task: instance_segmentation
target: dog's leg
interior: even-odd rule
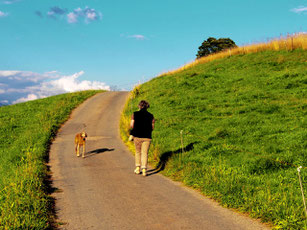
[[[82,156],[84,159],[85,155],[85,144],[84,142],[83,149]]]
[[[77,157],[81,156],[80,155],[80,146],[81,145],[77,144]]]

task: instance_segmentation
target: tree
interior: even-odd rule
[[[234,41],[229,38],[221,38],[217,39],[213,37],[210,37],[206,40],[205,40],[199,48],[197,55],[197,59],[202,57],[210,55],[210,54],[219,52],[223,50],[235,47],[237,47],[237,46]]]

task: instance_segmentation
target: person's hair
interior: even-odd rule
[[[148,102],[144,100],[141,100],[138,105],[140,109],[148,109],[150,107]]]

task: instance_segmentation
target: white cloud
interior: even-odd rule
[[[4,100],[0,101],[0,107],[1,105],[2,104],[9,104],[9,101],[7,100]]]
[[[66,19],[69,24],[75,24],[82,21],[87,24],[91,22],[101,20],[102,18],[102,13],[95,9],[91,8],[87,6],[83,9],[79,7],[74,9],[75,10],[69,10],[65,8],[62,8],[58,6],[52,6],[54,7],[50,7],[50,9],[46,14],[49,18],[62,20]],[[36,11],[35,14],[41,18],[43,18],[43,14],[39,11]]]
[[[82,10],[79,6],[78,8],[74,10],[77,14],[81,14],[82,12]]]
[[[303,6],[300,6],[300,7],[292,9],[291,11],[295,12],[296,13],[301,13],[307,11],[307,7]]]
[[[67,14],[67,17],[68,23],[72,24],[73,23],[77,23],[78,21],[78,17],[75,13],[71,12],[72,13]]]
[[[17,74],[18,73],[22,71],[0,71],[0,77],[6,77]]]
[[[7,100],[11,103],[17,103],[55,95],[64,93],[95,89],[110,90],[110,86],[109,86],[102,82],[98,81],[79,80],[79,77],[85,73],[81,71],[72,75],[64,75],[60,74],[56,71],[47,72],[43,74],[36,73],[27,71],[0,71],[0,84],[1,88],[0,93],[0,100]]]
[[[89,23],[93,21],[101,20],[102,18],[102,13],[94,9],[87,7],[86,7],[83,9],[79,7],[67,14],[67,19],[68,23],[73,24],[78,22],[78,19],[83,19],[85,23]]]
[[[38,96],[34,94],[28,94],[27,97],[23,97],[18,99],[18,100],[12,102],[12,104],[14,104],[24,102],[38,99]]]
[[[127,38],[132,38],[138,40],[143,40],[147,39],[144,35],[138,34],[134,34],[136,35],[128,35]]]
[[[57,74],[58,74],[58,71],[50,71],[48,72],[44,73],[50,75]]]
[[[78,80],[78,76],[79,77],[85,73],[81,71],[78,73],[76,73],[70,76],[64,76],[58,79],[43,83],[42,86],[43,89],[53,89],[57,91],[73,92],[85,90],[97,89],[101,89],[110,90],[110,87],[106,85],[106,84],[102,82],[94,81],[93,82],[85,80],[81,81]]]
[[[55,14],[54,12],[50,11],[46,13],[48,14],[47,15],[51,17]]]
[[[0,18],[3,17],[9,16],[8,15],[8,13],[7,13],[0,11]]]
[[[96,12],[88,12],[86,16],[87,18],[91,20],[95,20],[97,17],[97,16]]]
[[[8,5],[11,4],[16,3],[14,2],[18,2],[21,0],[6,0],[4,1],[3,2],[3,3]]]
[[[0,71],[0,79],[3,78],[7,78],[11,80],[22,81],[33,82],[37,82],[46,79],[50,78],[49,74],[41,74],[35,73],[28,71]]]

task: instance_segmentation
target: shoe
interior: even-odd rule
[[[133,141],[134,140],[134,136],[130,135],[128,139],[129,141]]]
[[[135,174],[140,174],[140,167],[136,167],[136,169],[134,171]]]
[[[143,176],[147,176],[147,174],[146,169],[142,169],[142,174]]]

